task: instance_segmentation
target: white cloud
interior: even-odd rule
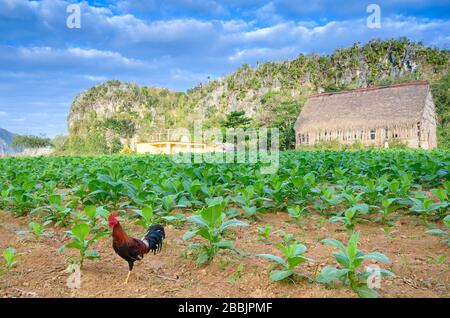
[[[234,54],[228,57],[228,60],[233,63],[240,63],[243,61],[262,61],[270,59],[271,60],[277,60],[281,56],[290,56],[298,54],[298,50],[294,48],[290,47],[286,47],[281,49],[267,48],[256,48],[239,50]]]
[[[431,20],[398,16],[399,17],[383,19],[381,30],[374,30],[367,28],[365,19],[327,22],[321,25],[314,25],[308,26],[303,23],[296,23],[292,21],[279,23],[270,27],[256,29],[251,31],[233,34],[228,37],[229,44],[238,48],[227,57],[229,61],[235,63],[251,63],[257,60],[282,59],[294,57],[300,53],[329,53],[337,48],[349,46],[358,41],[363,43],[373,38],[396,38],[404,36],[416,41],[423,41],[427,44],[436,45],[442,48],[448,48],[450,44],[450,37],[446,35],[450,33],[450,20]]]
[[[125,65],[140,65],[143,63],[134,59],[124,57],[119,52],[104,51],[93,49],[84,49],[75,47],[66,49],[62,48],[49,47],[45,46],[46,47],[19,47],[17,50],[20,58],[30,61],[57,61],[61,59],[68,59],[73,61],[106,59],[109,61],[115,61]]]
[[[282,16],[279,15],[273,2],[269,2],[260,8],[256,10],[255,15],[258,20],[263,22],[274,23],[278,22],[283,20]]]
[[[9,113],[3,111],[0,111],[0,116],[5,116]]]
[[[83,79],[84,78],[90,81],[95,82],[102,82],[107,80],[107,77],[103,76],[86,75],[83,75]]]

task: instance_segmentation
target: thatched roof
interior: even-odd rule
[[[334,93],[325,93],[311,96],[305,104],[294,126],[296,131],[310,132],[322,130],[375,128],[382,127],[398,127],[416,124],[420,119],[424,110],[426,98],[429,92],[429,84],[425,81],[417,81],[419,82],[406,83],[380,87],[372,87]]]

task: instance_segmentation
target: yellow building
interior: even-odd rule
[[[217,145],[210,145],[203,143],[188,142],[178,141],[155,141],[153,142],[144,142],[136,143],[136,152],[140,154],[174,154],[182,152],[203,153],[223,151],[221,146]]]

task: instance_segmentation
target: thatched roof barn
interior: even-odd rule
[[[311,96],[305,104],[294,126],[296,133],[296,146],[307,145],[313,145],[321,142],[336,140],[344,144],[350,144],[358,142],[367,145],[386,147],[394,140],[404,143],[413,148],[433,148],[437,146],[436,135],[436,120],[435,109],[428,82],[424,81],[405,83],[379,87],[374,87],[331,93],[324,93]]]

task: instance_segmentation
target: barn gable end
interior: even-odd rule
[[[307,145],[313,145],[325,141],[336,140],[344,144],[350,144],[358,142],[366,145],[387,146],[395,139],[413,148],[436,148],[436,120],[435,109],[428,82],[424,81],[405,83],[379,87],[372,87],[334,93],[327,93],[311,96],[305,104],[294,126],[296,133],[296,146]]]

